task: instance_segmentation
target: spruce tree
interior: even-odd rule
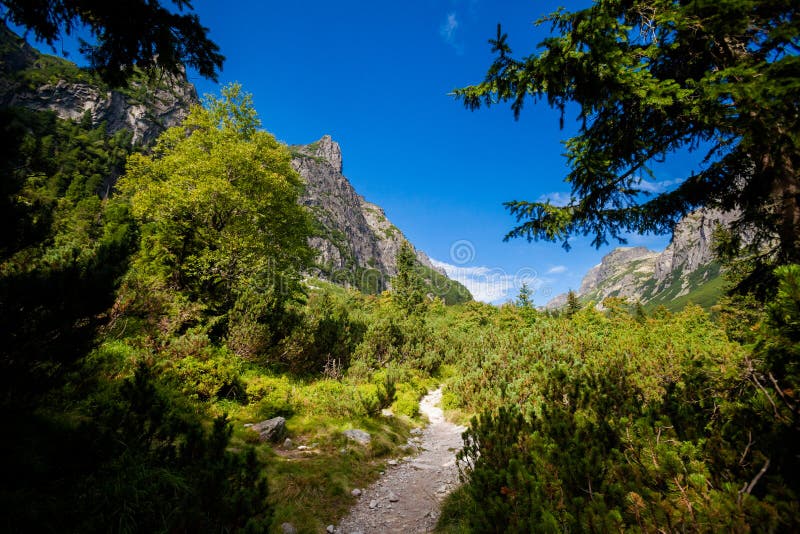
[[[569,290],[567,297],[566,311],[567,315],[571,317],[580,310],[582,306],[576,294],[573,290]]]
[[[551,24],[554,33],[539,44],[540,50],[522,59],[513,58],[507,35],[498,26],[496,37],[489,42],[497,55],[483,82],[454,91],[470,110],[500,102],[510,102],[516,118],[527,100],[546,99],[549,105],[561,111],[563,123],[568,105],[577,104],[578,134],[566,142],[569,171],[564,180],[572,186],[568,205],[514,200],[505,204],[520,224],[505,237],[560,242],[568,249],[571,236],[590,235],[598,248],[612,238],[624,243],[624,232],[667,233],[678,219],[699,205],[741,210],[740,226],[758,229],[754,245],[761,248],[760,261],[770,264],[800,263],[800,137],[800,27],[796,0],[767,1],[734,0],[725,2],[636,0],[629,2],[598,0],[585,9],[573,11],[560,10],[539,20],[538,24]],[[684,176],[676,188],[649,197],[642,180],[653,177],[653,164],[681,151],[701,147],[708,156],[701,171]]]
[[[399,250],[397,256],[397,266],[398,274],[392,281],[393,299],[402,310],[407,314],[411,314],[418,310],[424,299],[423,285],[422,280],[417,270],[417,260],[414,251],[408,242],[404,241]]]
[[[81,40],[81,51],[104,80],[113,85],[124,85],[135,72],[135,67],[154,73],[157,67],[173,75],[184,75],[184,64],[195,69],[203,76],[215,81],[224,60],[217,45],[207,37],[208,29],[202,26],[189,1],[185,0],[171,0],[179,12],[174,12],[157,0],[137,0],[126,2],[124,9],[114,2],[88,2],[84,0],[0,0],[4,19],[31,30],[39,41],[43,41],[52,47],[64,33],[71,36],[83,25],[97,42],[91,43]]]
[[[517,299],[516,304],[518,307],[528,309],[533,307],[533,292],[528,286],[526,282],[522,282]]]

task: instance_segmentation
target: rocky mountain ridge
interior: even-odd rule
[[[291,146],[293,166],[306,183],[306,188],[300,200],[301,204],[307,206],[317,222],[314,235],[310,240],[311,246],[319,252],[318,263],[315,275],[328,280],[359,288],[367,292],[376,293],[389,287],[390,279],[397,274],[397,255],[403,243],[410,243],[401,231],[389,221],[381,207],[366,200],[357,193],[343,173],[343,160],[340,146],[330,135],[326,135],[312,144]],[[443,289],[455,289],[467,298],[468,292],[460,284],[448,279],[444,271],[434,265],[425,253],[415,248],[416,257],[422,274],[437,295]]]
[[[716,209],[703,208],[690,213],[676,224],[671,242],[664,251],[658,252],[642,247],[618,247],[602,258],[601,263],[588,271],[576,293],[579,299],[585,302],[591,301],[602,308],[602,301],[608,297],[619,297],[647,305],[663,304],[667,306],[681,304],[691,300],[702,305],[710,305],[721,293],[720,269],[713,256],[713,234],[718,225],[727,228],[739,217],[737,212],[723,212]],[[561,294],[553,298],[545,307],[549,309],[558,309],[566,303],[566,294]]]
[[[195,87],[184,78],[166,77],[160,80],[135,79],[127,89],[110,89],[93,76],[67,60],[39,53],[23,39],[15,34],[0,22],[0,107],[23,107],[34,110],[55,112],[60,119],[81,120],[88,116],[94,126],[104,122],[109,134],[125,129],[131,131],[133,143],[140,145],[149,145],[167,128],[180,124],[187,115],[191,104],[199,103]]]

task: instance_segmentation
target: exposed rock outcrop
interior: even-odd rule
[[[260,422],[249,427],[251,431],[253,431],[259,434],[259,440],[263,442],[279,442],[286,434],[286,418],[278,416],[274,418]]]
[[[306,189],[299,202],[309,208],[318,223],[310,244],[319,254],[317,276],[373,292],[388,288],[390,278],[397,274],[397,255],[402,245],[408,241],[401,231],[389,221],[382,207],[367,201],[357,193],[342,172],[342,154],[339,144],[326,134],[319,141],[306,145],[292,146],[293,166],[306,183]],[[417,259],[420,265],[445,277],[443,270],[434,266],[428,257],[421,250],[416,250]]]
[[[105,122],[109,134],[124,129],[131,131],[134,144],[150,145],[164,129],[180,124],[187,115],[190,105],[199,102],[194,86],[184,78],[166,77],[160,80],[134,80],[129,88],[122,90],[111,90],[89,74],[66,60],[41,54],[2,24],[0,30],[0,70],[3,79],[0,85],[0,107],[18,106],[34,110],[47,110],[55,112],[62,119],[80,120],[88,113],[94,125]]]
[[[691,272],[713,261],[713,233],[718,225],[728,228],[738,219],[739,214],[735,212],[725,212],[715,209],[701,209],[687,215],[675,226],[671,243],[657,258],[654,276],[660,282],[667,280],[676,272]]]
[[[668,304],[675,299],[689,294],[718,279],[720,272],[713,255],[713,234],[718,225],[728,228],[738,219],[739,213],[704,208],[692,212],[676,224],[671,242],[665,250],[659,253],[642,247],[619,247],[603,257],[600,264],[592,268],[585,276],[576,294],[582,301],[594,301],[600,308],[603,300],[608,297],[622,297],[632,302]],[[566,295],[557,295],[545,307],[549,309],[558,309],[566,303]]]

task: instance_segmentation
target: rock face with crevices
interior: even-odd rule
[[[600,309],[606,297],[620,297],[632,302],[669,305],[677,299],[695,295],[700,304],[711,305],[716,297],[721,295],[720,268],[713,258],[713,234],[718,225],[728,229],[739,217],[738,212],[727,212],[703,208],[690,213],[676,224],[671,242],[663,252],[657,252],[641,247],[618,247],[602,258],[601,263],[590,269],[584,277],[576,295],[584,302],[594,302]],[[558,295],[545,306],[549,309],[557,309],[566,305],[566,295]],[[746,243],[749,236],[743,236]]]
[[[377,293],[389,287],[391,278],[397,274],[397,256],[402,245],[409,242],[403,233],[389,221],[382,207],[366,200],[358,194],[343,173],[343,159],[340,145],[326,134],[313,144],[291,146],[293,167],[305,181],[306,186],[300,202],[309,209],[315,220],[314,234],[308,243],[318,252],[317,268],[313,274],[324,279],[358,288],[369,293]],[[466,288],[449,279],[443,269],[435,267],[424,252],[415,248],[416,258],[424,278],[436,277],[446,285],[461,286],[463,295],[468,296]]]
[[[87,115],[94,126],[104,122],[109,134],[122,130],[131,131],[134,144],[148,146],[167,128],[180,124],[188,114],[191,105],[199,103],[195,88],[185,77],[166,77],[160,80],[134,80],[129,88],[122,90],[112,90],[88,73],[67,60],[39,53],[0,21],[0,107],[22,107],[39,111],[52,111],[61,119],[81,120]]]
[[[459,484],[455,454],[463,445],[461,435],[466,429],[446,421],[439,405],[443,391],[438,389],[424,397],[420,404],[420,411],[429,418],[430,423],[423,431],[413,432],[409,447],[419,451],[418,456],[411,456],[387,465],[385,473],[376,483],[361,492],[355,505],[347,516],[340,521],[335,532],[347,534],[358,532],[365,534],[408,533],[433,532],[438,518],[441,501]]]

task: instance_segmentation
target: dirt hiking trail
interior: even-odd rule
[[[424,396],[420,403],[420,412],[428,417],[430,424],[421,431],[417,430],[411,441],[420,451],[417,456],[390,462],[384,475],[361,494],[357,503],[335,529],[335,533],[348,534],[422,533],[432,532],[438,519],[440,503],[446,495],[458,486],[458,472],[455,456],[463,445],[461,435],[466,429],[446,421],[439,405],[443,396],[440,388]]]

